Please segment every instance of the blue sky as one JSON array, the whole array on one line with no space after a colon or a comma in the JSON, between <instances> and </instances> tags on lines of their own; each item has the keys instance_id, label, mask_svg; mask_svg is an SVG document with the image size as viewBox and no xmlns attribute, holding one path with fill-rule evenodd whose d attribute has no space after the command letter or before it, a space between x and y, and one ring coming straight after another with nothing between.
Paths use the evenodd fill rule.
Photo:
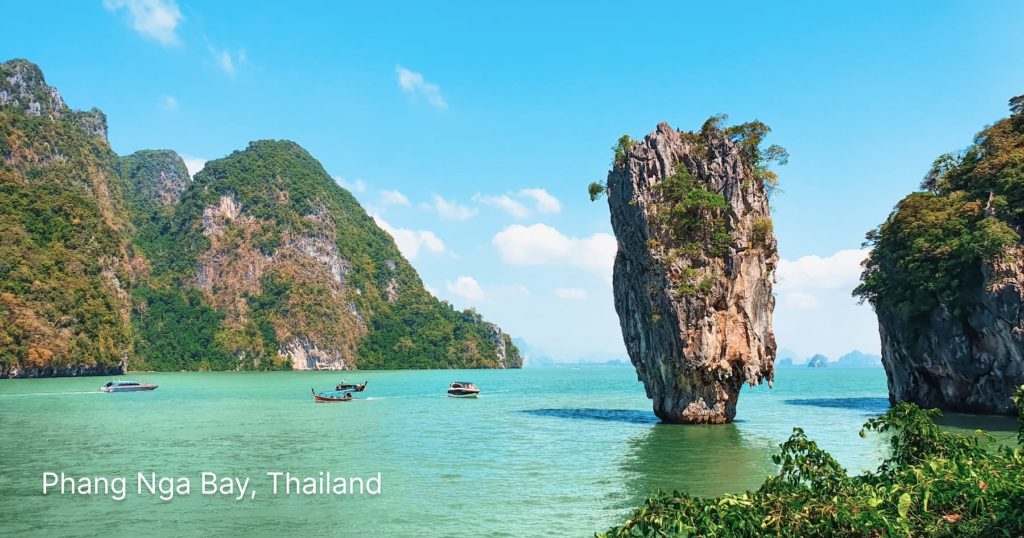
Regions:
<instances>
[{"instance_id":1,"label":"blue sky","mask_svg":"<svg viewBox=\"0 0 1024 538\"><path fill-rule=\"evenodd\" d=\"M1024 92L1024 2L791 2L772 7L759 2L704 3L540 2L349 3L191 2L183 0L97 0L93 2L10 3L5 6L0 58L24 57L38 63L72 108L101 108L108 116L111 146L120 154L147 148L171 148L186 156L193 167L264 138L288 138L302 144L389 229L433 292L461 307L473 306L536 349L564 361L625 356L611 297L610 266L614 250L606 204L587 201L585 185L606 175L612 143L624 132L639 137L664 120L681 129L695 129L710 115L726 111L734 121L762 120L774 129L770 142L788 147L791 163L780 170L782 192L772 204L782 259L775 323L779 344L804 356L820 352L833 357L852 349L879 351L874 313L848 296L856 281L864 233L884 220L896 201L915 188L936 155L965 146L981 127L1007 114L1006 99Z\"/></svg>"}]
</instances>

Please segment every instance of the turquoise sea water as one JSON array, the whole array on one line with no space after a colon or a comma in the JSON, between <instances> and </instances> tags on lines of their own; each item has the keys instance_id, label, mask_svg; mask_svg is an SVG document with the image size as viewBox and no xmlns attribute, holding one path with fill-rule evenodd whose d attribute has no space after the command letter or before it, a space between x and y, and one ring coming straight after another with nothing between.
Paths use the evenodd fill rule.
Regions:
<instances>
[{"instance_id":1,"label":"turquoise sea water","mask_svg":"<svg viewBox=\"0 0 1024 538\"><path fill-rule=\"evenodd\" d=\"M883 370L780 369L774 387L743 388L736 424L721 426L675 426L658 424L632 368L569 368L498 371L406 371L345 373L349 381L370 381L366 391L347 404L313 404L309 388L327 389L341 377L338 372L220 373L139 373L128 378L161 385L154 393L99 394L102 378L0 380L0 535L126 535L479 536L588 536L619 521L648 494L658 489L677 489L703 496L755 488L774 468L769 457L798 425L852 472L872 469L884 455L884 443L874 437L862 439L856 434L864 420L887 409L885 378ZM382 492L375 496L308 496L272 494L271 471L316 477L321 470L336 476L382 477ZM42 494L43 472L62 472L75 477L127 477L127 498L119 502L106 495ZM190 478L192 492L166 501L136 492L137 474ZM200 472L251 479L246 498L201 494ZM446 385L453 380L476 381L483 393L477 401L445 397ZM985 425L1001 429L1009 422L994 420ZM967 416L958 425L975 427Z\"/></svg>"}]
</instances>

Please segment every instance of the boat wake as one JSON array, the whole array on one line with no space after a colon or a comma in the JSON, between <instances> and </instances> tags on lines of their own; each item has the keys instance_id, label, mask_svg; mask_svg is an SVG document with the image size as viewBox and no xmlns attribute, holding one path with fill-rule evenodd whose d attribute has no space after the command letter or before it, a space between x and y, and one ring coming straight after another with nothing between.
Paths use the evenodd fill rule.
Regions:
<instances>
[{"instance_id":1,"label":"boat wake","mask_svg":"<svg viewBox=\"0 0 1024 538\"><path fill-rule=\"evenodd\" d=\"M65 392L46 392L30 393L8 394L4 394L0 395L0 398L7 397L20 397L43 396L68 395L98 394L103 394L98 391L67 391Z\"/></svg>"},{"instance_id":2,"label":"boat wake","mask_svg":"<svg viewBox=\"0 0 1024 538\"><path fill-rule=\"evenodd\" d=\"M430 394L428 395L413 395L391 396L377 397L369 396L362 399L367 401L386 400L396 399L419 398L426 398L436 396L435 394Z\"/></svg>"}]
</instances>

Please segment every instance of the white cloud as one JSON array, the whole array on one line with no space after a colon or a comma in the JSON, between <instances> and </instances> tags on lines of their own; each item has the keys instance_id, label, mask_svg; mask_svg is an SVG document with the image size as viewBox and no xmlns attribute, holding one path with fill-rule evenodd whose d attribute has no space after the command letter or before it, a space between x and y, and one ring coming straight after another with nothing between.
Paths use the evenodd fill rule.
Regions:
<instances>
[{"instance_id":1,"label":"white cloud","mask_svg":"<svg viewBox=\"0 0 1024 538\"><path fill-rule=\"evenodd\" d=\"M334 179L340 186L351 192L361 193L367 191L367 186L364 180L357 178L354 181L350 182L343 177L339 176L335 176Z\"/></svg>"},{"instance_id":2,"label":"white cloud","mask_svg":"<svg viewBox=\"0 0 1024 538\"><path fill-rule=\"evenodd\" d=\"M244 49L240 49L234 54L227 50L219 49L210 45L209 50L219 68L231 77L235 77L238 67L247 63L247 55Z\"/></svg>"},{"instance_id":3,"label":"white cloud","mask_svg":"<svg viewBox=\"0 0 1024 538\"><path fill-rule=\"evenodd\" d=\"M862 272L861 263L868 255L868 249L858 250L840 250L831 256L824 258L814 255L804 256L794 261L786 260L780 260L776 271L780 286L789 289L833 289L847 287L851 289L856 286Z\"/></svg>"},{"instance_id":4,"label":"white cloud","mask_svg":"<svg viewBox=\"0 0 1024 538\"><path fill-rule=\"evenodd\" d=\"M536 210L542 213L557 213L561 211L561 204L559 200L550 194L545 189L537 188L520 189L518 195L531 198L534 200Z\"/></svg>"},{"instance_id":5,"label":"white cloud","mask_svg":"<svg viewBox=\"0 0 1024 538\"><path fill-rule=\"evenodd\" d=\"M441 93L440 86L426 82L422 74L397 65L395 69L398 76L398 84L405 93L415 96L421 96L427 100L433 107L440 109L446 109L448 105Z\"/></svg>"},{"instance_id":6,"label":"white cloud","mask_svg":"<svg viewBox=\"0 0 1024 538\"><path fill-rule=\"evenodd\" d=\"M829 256L804 256L795 260L780 260L777 270L778 283L773 287L778 299L774 314L775 333L780 346L798 350L801 357L821 352L833 359L853 349L877 353L880 347L877 320L869 305L859 305L851 293L858 283L862 269L860 265L869 251L849 249L836 252Z\"/></svg>"},{"instance_id":7,"label":"white cloud","mask_svg":"<svg viewBox=\"0 0 1024 538\"><path fill-rule=\"evenodd\" d=\"M179 108L179 104L177 100L174 96L166 95L161 100L161 104L163 108L169 111L177 111Z\"/></svg>"},{"instance_id":8,"label":"white cloud","mask_svg":"<svg viewBox=\"0 0 1024 538\"><path fill-rule=\"evenodd\" d=\"M478 193L473 198L473 200L488 205L499 208L503 210L510 215L516 218L525 218L530 215L530 211L526 206L507 195L494 196L486 195L482 195Z\"/></svg>"},{"instance_id":9,"label":"white cloud","mask_svg":"<svg viewBox=\"0 0 1024 538\"><path fill-rule=\"evenodd\" d=\"M194 177L196 173L202 170L207 162L207 159L185 155L180 155L185 164L190 176Z\"/></svg>"},{"instance_id":10,"label":"white cloud","mask_svg":"<svg viewBox=\"0 0 1024 538\"><path fill-rule=\"evenodd\" d=\"M531 217L531 209L525 204L517 199L525 199L533 204L534 208L537 212L546 214L557 213L561 211L561 203L544 189L538 188L530 188L499 195L486 195L478 193L473 197L474 201L501 209L513 217L520 219Z\"/></svg>"},{"instance_id":11,"label":"white cloud","mask_svg":"<svg viewBox=\"0 0 1024 538\"><path fill-rule=\"evenodd\" d=\"M617 244L614 237L606 233L596 233L588 237L580 238L566 236L554 228L543 224L535 224L528 227L516 224L509 226L494 236L492 242L498 249L503 260L508 264L533 266L556 265L576 267L584 269L604 277L606 281L611 282L612 267L617 249Z\"/></svg>"},{"instance_id":12,"label":"white cloud","mask_svg":"<svg viewBox=\"0 0 1024 538\"><path fill-rule=\"evenodd\" d=\"M226 51L214 51L213 53L221 69L231 76L235 76L235 67L230 52Z\"/></svg>"},{"instance_id":13,"label":"white cloud","mask_svg":"<svg viewBox=\"0 0 1024 538\"><path fill-rule=\"evenodd\" d=\"M400 192L396 190L385 190L379 191L380 197L380 203L385 206L394 205L410 206L411 204L408 198Z\"/></svg>"},{"instance_id":14,"label":"white cloud","mask_svg":"<svg viewBox=\"0 0 1024 538\"><path fill-rule=\"evenodd\" d=\"M553 291L553 295L561 299L570 300L583 300L587 299L587 291L582 288L555 288Z\"/></svg>"},{"instance_id":15,"label":"white cloud","mask_svg":"<svg viewBox=\"0 0 1024 538\"><path fill-rule=\"evenodd\" d=\"M455 295L465 299L477 301L484 299L486 295L484 291L477 281L473 278L468 276L459 276L454 283L446 280L446 287L449 292Z\"/></svg>"},{"instance_id":16,"label":"white cloud","mask_svg":"<svg viewBox=\"0 0 1024 538\"><path fill-rule=\"evenodd\" d=\"M171 0L103 0L104 8L111 12L126 10L128 22L135 31L144 36L155 40L165 45L178 45L180 41L176 33L177 26L184 18L175 2Z\"/></svg>"},{"instance_id":17,"label":"white cloud","mask_svg":"<svg viewBox=\"0 0 1024 538\"><path fill-rule=\"evenodd\" d=\"M477 209L461 205L453 201L449 202L439 195L434 194L434 208L442 218L449 220L467 220L472 217L477 213Z\"/></svg>"},{"instance_id":18,"label":"white cloud","mask_svg":"<svg viewBox=\"0 0 1024 538\"><path fill-rule=\"evenodd\" d=\"M409 260L415 259L422 250L436 254L444 253L446 248L442 240L429 230L415 230L403 228L395 228L378 216L373 216L377 225L390 234L394 239L401 253Z\"/></svg>"}]
</instances>

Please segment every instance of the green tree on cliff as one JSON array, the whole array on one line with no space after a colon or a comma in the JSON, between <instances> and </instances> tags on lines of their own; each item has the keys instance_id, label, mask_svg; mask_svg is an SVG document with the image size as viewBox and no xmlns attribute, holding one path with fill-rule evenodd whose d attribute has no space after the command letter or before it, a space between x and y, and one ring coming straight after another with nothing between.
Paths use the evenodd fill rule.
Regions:
<instances>
[{"instance_id":1,"label":"green tree on cliff","mask_svg":"<svg viewBox=\"0 0 1024 538\"><path fill-rule=\"evenodd\" d=\"M867 233L865 245L873 249L865 263L861 282L853 294L872 303L877 310L895 313L907 321L923 320L941 305L956 316L968 315L964 291L984 285L983 264L1007 255L1007 248L1020 242L1019 230L1024 222L1024 103L1024 95L1010 100L1011 115L980 132L966 150L940 156L925 176L921 192L912 193L897 204L896 209L879 228Z\"/></svg>"}]
</instances>

